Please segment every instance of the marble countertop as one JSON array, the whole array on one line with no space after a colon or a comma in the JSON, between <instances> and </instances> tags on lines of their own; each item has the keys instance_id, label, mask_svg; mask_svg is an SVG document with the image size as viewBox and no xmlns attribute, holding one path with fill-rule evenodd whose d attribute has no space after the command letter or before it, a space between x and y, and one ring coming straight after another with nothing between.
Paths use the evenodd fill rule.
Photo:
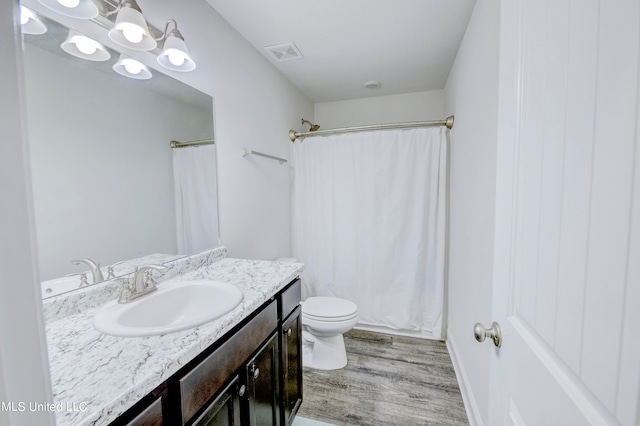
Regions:
<instances>
[{"instance_id":1,"label":"marble countertop","mask_svg":"<svg viewBox=\"0 0 640 426\"><path fill-rule=\"evenodd\" d=\"M92 319L99 307L93 306L47 322L46 328L57 425L99 425L108 424L168 378L239 323L300 274L303 264L224 258L159 283L161 287L178 281L194 279L211 279L235 284L243 292L243 300L232 312L216 320L192 329L165 335L140 338L123 338L104 335L93 328Z\"/></svg>"}]
</instances>

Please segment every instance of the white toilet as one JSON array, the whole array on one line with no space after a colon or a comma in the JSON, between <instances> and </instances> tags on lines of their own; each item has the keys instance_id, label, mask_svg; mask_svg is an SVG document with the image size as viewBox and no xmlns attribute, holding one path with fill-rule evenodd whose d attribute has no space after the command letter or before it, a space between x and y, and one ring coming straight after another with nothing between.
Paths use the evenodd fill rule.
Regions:
<instances>
[{"instance_id":1,"label":"white toilet","mask_svg":"<svg viewBox=\"0 0 640 426\"><path fill-rule=\"evenodd\" d=\"M341 369L347 365L347 358L344 344L343 333L349 331L357 324L358 318L357 306L352 302L344 299L333 297L310 297L301 303L302 309L303 365L312 368L327 370ZM298 261L294 258L278 258L276 262L287 263L293 263Z\"/></svg>"},{"instance_id":2,"label":"white toilet","mask_svg":"<svg viewBox=\"0 0 640 426\"><path fill-rule=\"evenodd\" d=\"M339 369L347 366L347 358L342 334L353 328L357 323L358 318L357 305L347 300L334 297L310 297L301 303L302 307L303 365L313 368L327 370Z\"/></svg>"}]
</instances>

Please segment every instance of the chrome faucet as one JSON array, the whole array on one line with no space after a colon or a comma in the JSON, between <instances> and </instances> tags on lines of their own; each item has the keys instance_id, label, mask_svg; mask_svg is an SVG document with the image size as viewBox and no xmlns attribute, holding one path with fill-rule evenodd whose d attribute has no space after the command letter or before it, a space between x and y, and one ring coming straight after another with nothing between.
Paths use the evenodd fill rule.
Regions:
<instances>
[{"instance_id":1,"label":"chrome faucet","mask_svg":"<svg viewBox=\"0 0 640 426\"><path fill-rule=\"evenodd\" d=\"M157 290L156 284L153 280L152 275L152 271L164 272L169 268L159 265L146 265L135 269L133 281L132 285L129 284L129 279L124 277L121 290L118 300L118 303L128 303L150 293Z\"/></svg>"},{"instance_id":2,"label":"chrome faucet","mask_svg":"<svg viewBox=\"0 0 640 426\"><path fill-rule=\"evenodd\" d=\"M92 278L93 280L92 284L95 284L99 282L104 281L104 277L100 268L100 264L93 261L89 259L80 259L76 260L72 260L71 263L75 265L85 264L89 267L92 274Z\"/></svg>"}]
</instances>

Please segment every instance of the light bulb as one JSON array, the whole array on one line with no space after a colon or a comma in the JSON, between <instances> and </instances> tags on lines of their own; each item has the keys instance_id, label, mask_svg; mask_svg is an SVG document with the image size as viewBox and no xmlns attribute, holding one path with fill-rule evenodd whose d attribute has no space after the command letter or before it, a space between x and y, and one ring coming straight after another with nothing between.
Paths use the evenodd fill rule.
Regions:
<instances>
[{"instance_id":1,"label":"light bulb","mask_svg":"<svg viewBox=\"0 0 640 426\"><path fill-rule=\"evenodd\" d=\"M181 66L184 64L186 57L185 53L181 51L174 49L170 49L165 52L168 57L169 61L174 65L177 66Z\"/></svg>"},{"instance_id":2,"label":"light bulb","mask_svg":"<svg viewBox=\"0 0 640 426\"><path fill-rule=\"evenodd\" d=\"M129 42L134 43L139 43L142 41L144 33L142 29L136 25L126 24L122 24L121 27L124 36Z\"/></svg>"},{"instance_id":3,"label":"light bulb","mask_svg":"<svg viewBox=\"0 0 640 426\"><path fill-rule=\"evenodd\" d=\"M131 59L127 59L122 61L122 63L128 73L135 75L139 74L142 70L142 66L143 67L141 63L135 60Z\"/></svg>"},{"instance_id":4,"label":"light bulb","mask_svg":"<svg viewBox=\"0 0 640 426\"><path fill-rule=\"evenodd\" d=\"M97 43L93 40L86 37L78 37L75 41L76 46L79 51L87 55L91 55L95 53L97 49Z\"/></svg>"},{"instance_id":5,"label":"light bulb","mask_svg":"<svg viewBox=\"0 0 640 426\"><path fill-rule=\"evenodd\" d=\"M78 6L80 2L80 0L57 0L58 3L65 7L70 8L74 8Z\"/></svg>"},{"instance_id":6,"label":"light bulb","mask_svg":"<svg viewBox=\"0 0 640 426\"><path fill-rule=\"evenodd\" d=\"M20 8L20 15L21 25L25 25L32 17L32 15L31 11L28 10L22 6Z\"/></svg>"}]
</instances>

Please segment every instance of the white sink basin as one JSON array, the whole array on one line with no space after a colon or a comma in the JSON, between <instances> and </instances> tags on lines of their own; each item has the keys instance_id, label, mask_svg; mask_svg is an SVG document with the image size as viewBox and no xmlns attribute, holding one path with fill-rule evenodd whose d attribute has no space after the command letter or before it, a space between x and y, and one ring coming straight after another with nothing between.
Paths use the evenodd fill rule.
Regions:
<instances>
[{"instance_id":1,"label":"white sink basin","mask_svg":"<svg viewBox=\"0 0 640 426\"><path fill-rule=\"evenodd\" d=\"M232 284L222 282L206 280L194 280L162 285L154 292L130 303L120 304L115 301L108 303L96 313L93 323L95 328L100 332L114 336L131 337L139 337L166 334L199 326L222 316L234 309L243 300L242 292Z\"/></svg>"}]
</instances>

